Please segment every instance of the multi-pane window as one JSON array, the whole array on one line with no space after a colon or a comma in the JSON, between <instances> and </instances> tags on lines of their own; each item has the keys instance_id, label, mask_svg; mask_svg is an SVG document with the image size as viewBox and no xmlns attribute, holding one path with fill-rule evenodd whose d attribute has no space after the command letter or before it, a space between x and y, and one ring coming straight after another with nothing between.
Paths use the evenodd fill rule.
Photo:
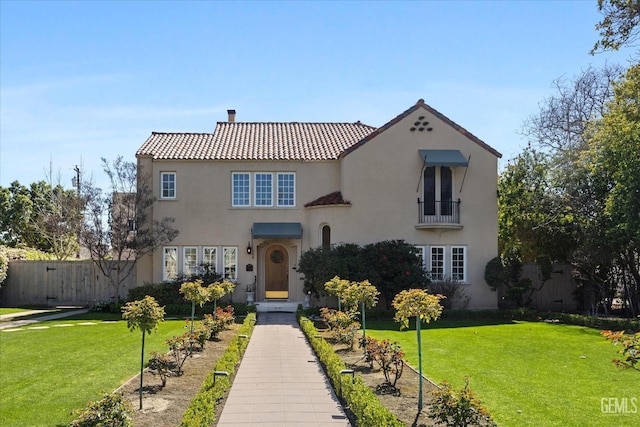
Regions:
<instances>
[{"instance_id":1,"label":"multi-pane window","mask_svg":"<svg viewBox=\"0 0 640 427\"><path fill-rule=\"evenodd\" d=\"M203 263L208 266L214 271L218 271L217 264L217 248L215 247L206 247L204 248L203 249Z\"/></svg>"},{"instance_id":2,"label":"multi-pane window","mask_svg":"<svg viewBox=\"0 0 640 427\"><path fill-rule=\"evenodd\" d=\"M178 249L175 247L165 247L163 253L163 280L169 280L174 279L177 275L177 259Z\"/></svg>"},{"instance_id":3,"label":"multi-pane window","mask_svg":"<svg viewBox=\"0 0 640 427\"><path fill-rule=\"evenodd\" d=\"M418 255L421 259L424 267L430 274L430 278L435 281L450 280L466 283L468 279L466 274L467 260L467 246L428 246L415 246L419 251Z\"/></svg>"},{"instance_id":4,"label":"multi-pane window","mask_svg":"<svg viewBox=\"0 0 640 427\"><path fill-rule=\"evenodd\" d=\"M463 282L466 278L465 277L465 265L466 261L465 252L465 247L451 247L451 278L454 280Z\"/></svg>"},{"instance_id":5,"label":"multi-pane window","mask_svg":"<svg viewBox=\"0 0 640 427\"><path fill-rule=\"evenodd\" d=\"M224 279L235 280L237 277L237 247L223 247L224 271Z\"/></svg>"},{"instance_id":6,"label":"multi-pane window","mask_svg":"<svg viewBox=\"0 0 640 427\"><path fill-rule=\"evenodd\" d=\"M268 173L255 173L255 206L272 206L272 185L273 187L272 178L272 174Z\"/></svg>"},{"instance_id":7,"label":"multi-pane window","mask_svg":"<svg viewBox=\"0 0 640 427\"><path fill-rule=\"evenodd\" d=\"M232 206L250 206L250 173L232 173Z\"/></svg>"},{"instance_id":8,"label":"multi-pane window","mask_svg":"<svg viewBox=\"0 0 640 427\"><path fill-rule=\"evenodd\" d=\"M444 280L445 274L445 248L440 246L432 246L430 249L430 262L431 280Z\"/></svg>"},{"instance_id":9,"label":"multi-pane window","mask_svg":"<svg viewBox=\"0 0 640 427\"><path fill-rule=\"evenodd\" d=\"M282 172L278 173L266 172L234 172L232 175L232 206L237 207L247 207L251 206L260 207L294 207L296 202L295 197L295 173L291 172Z\"/></svg>"},{"instance_id":10,"label":"multi-pane window","mask_svg":"<svg viewBox=\"0 0 640 427\"><path fill-rule=\"evenodd\" d=\"M161 199L172 199L176 198L176 172L161 172Z\"/></svg>"},{"instance_id":11,"label":"multi-pane window","mask_svg":"<svg viewBox=\"0 0 640 427\"><path fill-rule=\"evenodd\" d=\"M278 196L277 205L280 206L295 206L295 175L292 173L278 173L277 192Z\"/></svg>"},{"instance_id":12,"label":"multi-pane window","mask_svg":"<svg viewBox=\"0 0 640 427\"><path fill-rule=\"evenodd\" d=\"M183 273L188 276L191 276L198 273L197 269L197 251L198 253L197 247L183 247Z\"/></svg>"}]
</instances>

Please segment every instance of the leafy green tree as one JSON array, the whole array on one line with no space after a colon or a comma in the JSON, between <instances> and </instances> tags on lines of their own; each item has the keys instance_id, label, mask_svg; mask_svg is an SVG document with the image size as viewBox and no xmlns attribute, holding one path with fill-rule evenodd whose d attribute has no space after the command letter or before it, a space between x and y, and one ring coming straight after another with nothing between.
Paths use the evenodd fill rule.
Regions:
<instances>
[{"instance_id":1,"label":"leafy green tree","mask_svg":"<svg viewBox=\"0 0 640 427\"><path fill-rule=\"evenodd\" d=\"M595 44L590 53L593 54L599 51L618 50L625 45L632 45L637 39L639 34L638 25L640 22L640 1L636 0L598 0L598 10L605 16L595 27L599 32L600 39Z\"/></svg>"},{"instance_id":2,"label":"leafy green tree","mask_svg":"<svg viewBox=\"0 0 640 427\"><path fill-rule=\"evenodd\" d=\"M583 158L584 166L593 185L595 195L603 204L603 208L597 212L598 223L603 234L603 239L615 255L614 262L622 271L620 280L628 289L627 296L631 301L634 315L640 311L640 142L640 63L630 67L623 79L614 85L615 96L607 105L607 110L601 120L593 123L593 131L589 143L589 151Z\"/></svg>"},{"instance_id":3,"label":"leafy green tree","mask_svg":"<svg viewBox=\"0 0 640 427\"><path fill-rule=\"evenodd\" d=\"M77 233L81 218L82 207L78 200L78 194L73 190L66 190L59 184L55 185L44 181L33 183L28 187L21 185L18 181L14 181L8 188L0 188L0 242L11 247L23 246L30 247L46 252L53 253L57 259L66 259L75 253L77 248Z\"/></svg>"},{"instance_id":4,"label":"leafy green tree","mask_svg":"<svg viewBox=\"0 0 640 427\"><path fill-rule=\"evenodd\" d=\"M159 322L163 321L165 312L163 307L158 304L153 297L147 296L144 299L127 303L122 309L122 316L127 322L127 326L132 332L138 329L142 332L142 343L140 373L139 404L139 409L142 409L143 376L144 368L144 357L145 335L150 333L156 329Z\"/></svg>"},{"instance_id":5,"label":"leafy green tree","mask_svg":"<svg viewBox=\"0 0 640 427\"><path fill-rule=\"evenodd\" d=\"M525 261L533 261L539 254L544 254L556 260L565 260L575 245L573 237L573 216L571 208L555 190L548 156L529 147L510 162L500 176L498 182L498 195L499 217L498 226L499 252L517 249Z\"/></svg>"}]
</instances>

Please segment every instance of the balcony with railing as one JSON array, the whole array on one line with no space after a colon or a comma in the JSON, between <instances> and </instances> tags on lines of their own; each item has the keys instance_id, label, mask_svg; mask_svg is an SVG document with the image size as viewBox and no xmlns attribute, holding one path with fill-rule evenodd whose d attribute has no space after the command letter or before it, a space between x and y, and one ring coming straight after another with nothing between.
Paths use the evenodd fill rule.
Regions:
<instances>
[{"instance_id":1,"label":"balcony with railing","mask_svg":"<svg viewBox=\"0 0 640 427\"><path fill-rule=\"evenodd\" d=\"M419 209L417 229L459 229L463 228L460 219L460 208L461 202L459 198L457 201L450 200L446 201L436 201L426 202L418 197L418 207Z\"/></svg>"}]
</instances>

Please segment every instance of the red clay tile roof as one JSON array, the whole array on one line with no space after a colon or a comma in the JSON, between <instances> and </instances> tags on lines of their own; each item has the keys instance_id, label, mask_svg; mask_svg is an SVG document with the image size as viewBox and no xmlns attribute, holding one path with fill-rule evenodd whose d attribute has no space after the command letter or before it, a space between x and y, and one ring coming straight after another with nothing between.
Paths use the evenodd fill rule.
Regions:
<instances>
[{"instance_id":1,"label":"red clay tile roof","mask_svg":"<svg viewBox=\"0 0 640 427\"><path fill-rule=\"evenodd\" d=\"M297 122L281 123L218 122L214 133L163 133L153 132L137 152L135 156L150 156L156 159L212 160L328 160L337 159L340 154L375 130L376 128L359 123L301 123Z\"/></svg>"},{"instance_id":2,"label":"red clay tile roof","mask_svg":"<svg viewBox=\"0 0 640 427\"><path fill-rule=\"evenodd\" d=\"M150 156L155 159L176 160L298 160L305 161L332 160L344 157L420 108L428 111L459 132L497 157L503 157L500 153L456 123L428 105L421 98L417 103L381 127L376 128L360 123L310 123L292 122L288 123L266 122L218 122L214 133L165 133L153 132L136 153L136 156Z\"/></svg>"},{"instance_id":3,"label":"red clay tile roof","mask_svg":"<svg viewBox=\"0 0 640 427\"><path fill-rule=\"evenodd\" d=\"M320 197L313 201L306 203L303 207L325 206L332 205L350 205L351 203L343 198L341 191L337 191Z\"/></svg>"}]
</instances>

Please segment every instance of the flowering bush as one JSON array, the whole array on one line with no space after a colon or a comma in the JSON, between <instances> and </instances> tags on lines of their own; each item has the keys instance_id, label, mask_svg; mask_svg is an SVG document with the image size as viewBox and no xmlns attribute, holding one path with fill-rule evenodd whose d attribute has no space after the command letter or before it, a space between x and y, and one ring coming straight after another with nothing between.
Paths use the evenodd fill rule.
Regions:
<instances>
[{"instance_id":1,"label":"flowering bush","mask_svg":"<svg viewBox=\"0 0 640 427\"><path fill-rule=\"evenodd\" d=\"M350 351L353 351L356 334L360 327L360 323L354 320L354 316L357 315L357 312L344 312L324 307L320 309L321 315L324 321L330 329L337 342L348 345Z\"/></svg>"},{"instance_id":2,"label":"flowering bush","mask_svg":"<svg viewBox=\"0 0 640 427\"><path fill-rule=\"evenodd\" d=\"M447 382L443 382L438 390L432 392L434 398L430 407L430 418L436 420L436 425L443 424L447 426L496 426L488 410L484 407L475 394L469 388L469 381L466 377L464 387L458 392L454 390Z\"/></svg>"},{"instance_id":3,"label":"flowering bush","mask_svg":"<svg viewBox=\"0 0 640 427\"><path fill-rule=\"evenodd\" d=\"M168 376L171 375L171 358L167 354L154 351L148 365L151 370L153 370L161 377L162 387L165 387L167 380Z\"/></svg>"},{"instance_id":4,"label":"flowering bush","mask_svg":"<svg viewBox=\"0 0 640 427\"><path fill-rule=\"evenodd\" d=\"M634 369L640 371L640 332L633 334L625 334L624 331L614 332L607 330L600 333L615 345L621 344L621 348L618 352L624 356L624 360L614 359L612 361L617 367L625 369Z\"/></svg>"},{"instance_id":5,"label":"flowering bush","mask_svg":"<svg viewBox=\"0 0 640 427\"><path fill-rule=\"evenodd\" d=\"M391 394L400 395L399 390L395 387L398 379L402 376L404 365L403 359L404 355L398 342L391 342L387 339L380 341L373 338L368 338L366 345L366 353L370 360L378 365L383 372L385 378L385 382L377 387L378 394Z\"/></svg>"},{"instance_id":6,"label":"flowering bush","mask_svg":"<svg viewBox=\"0 0 640 427\"><path fill-rule=\"evenodd\" d=\"M113 393L109 394L105 394L101 400L94 402L90 402L84 410L78 410L73 413L79 417L70 423L70 427L90 427L97 426L128 427L133 426L133 421L130 415L131 409L129 402L123 393Z\"/></svg>"}]
</instances>

